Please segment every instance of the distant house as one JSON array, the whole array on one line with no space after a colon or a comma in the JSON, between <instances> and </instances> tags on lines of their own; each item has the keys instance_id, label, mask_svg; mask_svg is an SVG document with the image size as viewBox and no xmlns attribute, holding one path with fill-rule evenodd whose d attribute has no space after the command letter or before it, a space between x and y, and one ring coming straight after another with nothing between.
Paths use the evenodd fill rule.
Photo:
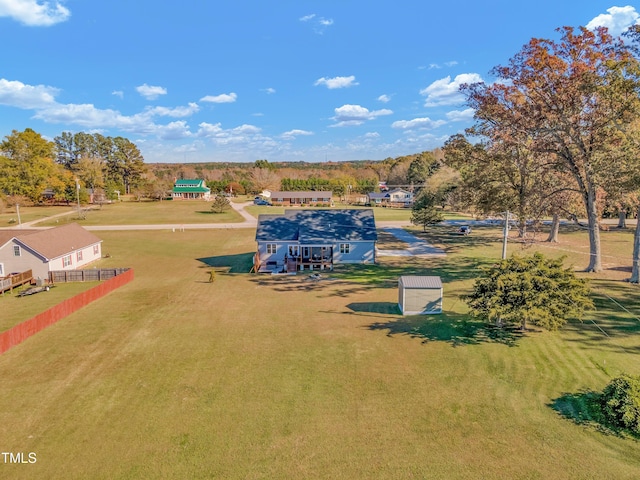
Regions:
<instances>
[{"instance_id":1,"label":"distant house","mask_svg":"<svg viewBox=\"0 0 640 480\"><path fill-rule=\"evenodd\" d=\"M269 200L274 205L294 206L297 205L316 205L321 204L329 207L332 203L332 197L333 195L331 191L275 191L273 192L269 192Z\"/></svg>"},{"instance_id":2,"label":"distant house","mask_svg":"<svg viewBox=\"0 0 640 480\"><path fill-rule=\"evenodd\" d=\"M372 192L367 194L369 204L376 206L388 203L388 197L386 192L380 193L379 193Z\"/></svg>"},{"instance_id":3,"label":"distant house","mask_svg":"<svg viewBox=\"0 0 640 480\"><path fill-rule=\"evenodd\" d=\"M386 195L388 195L390 204L401 204L405 206L409 206L409 205L413 204L414 198L414 194L408 191L399 188L386 192Z\"/></svg>"},{"instance_id":4,"label":"distant house","mask_svg":"<svg viewBox=\"0 0 640 480\"><path fill-rule=\"evenodd\" d=\"M293 272L307 269L312 270L332 269L334 264L345 263L375 263L375 250L377 235L374 217L372 209L339 209L335 210L321 209L315 210L304 209L300 210L287 210L281 215L275 214L259 215L256 233L257 252L254 258L255 271L264 272L270 271Z\"/></svg>"},{"instance_id":5,"label":"distant house","mask_svg":"<svg viewBox=\"0 0 640 480\"><path fill-rule=\"evenodd\" d=\"M11 273L25 271L31 269L34 277L48 278L48 272L56 270L73 270L84 266L102 257L101 245L102 239L75 223L62 226L43 230L26 230L15 229L0 230L0 276L5 276Z\"/></svg>"},{"instance_id":6,"label":"distant house","mask_svg":"<svg viewBox=\"0 0 640 480\"><path fill-rule=\"evenodd\" d=\"M194 179L180 179L175 181L172 191L172 197L174 200L183 199L195 199L210 200L210 188L207 187L204 180Z\"/></svg>"},{"instance_id":7,"label":"distant house","mask_svg":"<svg viewBox=\"0 0 640 480\"><path fill-rule=\"evenodd\" d=\"M414 203L414 194L405 190L397 188L397 189L392 190L380 193L368 193L368 201L371 205L378 206L408 207Z\"/></svg>"}]
</instances>

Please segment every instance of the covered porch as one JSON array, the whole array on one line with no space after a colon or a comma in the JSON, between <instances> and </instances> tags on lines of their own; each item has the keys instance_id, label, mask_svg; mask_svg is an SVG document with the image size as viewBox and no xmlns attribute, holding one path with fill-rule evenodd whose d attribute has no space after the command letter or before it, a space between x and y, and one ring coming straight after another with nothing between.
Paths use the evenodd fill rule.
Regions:
<instances>
[{"instance_id":1,"label":"covered porch","mask_svg":"<svg viewBox=\"0 0 640 480\"><path fill-rule=\"evenodd\" d=\"M289 245L287 253L285 255L285 263L287 271L291 272L307 270L333 270L333 245Z\"/></svg>"}]
</instances>

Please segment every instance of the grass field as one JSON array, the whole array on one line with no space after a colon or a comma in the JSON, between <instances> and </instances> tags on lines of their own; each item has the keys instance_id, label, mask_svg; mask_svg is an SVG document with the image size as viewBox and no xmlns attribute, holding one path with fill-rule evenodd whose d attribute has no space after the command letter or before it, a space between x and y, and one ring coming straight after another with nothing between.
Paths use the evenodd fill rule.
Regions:
<instances>
[{"instance_id":1,"label":"grass field","mask_svg":"<svg viewBox=\"0 0 640 480\"><path fill-rule=\"evenodd\" d=\"M52 286L48 292L42 292L31 296L18 297L18 294L21 290L29 288L28 284L13 290L13 292L8 291L0 295L0 309L3 313L0 317L0 333L52 307L66 299L91 288L99 283L97 282L74 282L72 283L63 283Z\"/></svg>"},{"instance_id":2,"label":"grass field","mask_svg":"<svg viewBox=\"0 0 640 480\"><path fill-rule=\"evenodd\" d=\"M405 221L409 223L411 215L411 209L397 208L390 208L374 207L373 210L376 221ZM257 218L258 214L282 214L286 207L270 206L252 206L246 207L246 211ZM469 216L464 215L453 212L445 212L445 219L469 219ZM360 207L349 205L336 204L335 208L372 208L370 207Z\"/></svg>"},{"instance_id":3,"label":"grass field","mask_svg":"<svg viewBox=\"0 0 640 480\"><path fill-rule=\"evenodd\" d=\"M51 216L66 212L73 212L73 207L63 206L36 206L32 207L20 207L20 223L24 223L44 219ZM0 215L0 228L12 227L19 225L18 213L15 207L11 207L5 209Z\"/></svg>"},{"instance_id":4,"label":"grass field","mask_svg":"<svg viewBox=\"0 0 640 480\"><path fill-rule=\"evenodd\" d=\"M478 269L500 257L500 231L476 228L470 237L458 237L443 226L423 234L448 250L447 258L423 259L382 258L379 265L342 267L314 283L305 275L279 277L248 275L254 246L252 229L172 232L100 232L112 257L101 261L103 266L132 266L137 279L0 356L0 418L2 451L37 453L37 464L0 465L0 479L83 479L87 478L346 479L634 479L640 477L640 449L636 440L602 432L584 420L583 399L591 389L600 390L612 376L623 371L640 375L640 328L637 287L621 281L630 262L632 233L607 232L603 239L608 269L596 283L598 310L560 332L529 331L524 335L499 335L469 319L460 296L468 290ZM402 318L397 311L397 275L409 273L442 275L445 286L444 315ZM528 253L539 247L552 254L569 254L568 262L584 267L583 232L564 234L556 247L511 244L509 250ZM211 267L218 271L215 283L206 283ZM628 314L603 295L607 294L629 310Z\"/></svg>"},{"instance_id":5,"label":"grass field","mask_svg":"<svg viewBox=\"0 0 640 480\"><path fill-rule=\"evenodd\" d=\"M241 222L245 220L235 211L231 209L222 213L212 213L211 208L211 203L202 201L165 201L161 202L123 202L104 205L100 208L83 209L84 213L84 218L79 217L76 211L69 215L48 220L38 223L37 226L53 226L71 222L75 222L84 226L105 225L173 224L177 225L184 224L225 223Z\"/></svg>"}]
</instances>

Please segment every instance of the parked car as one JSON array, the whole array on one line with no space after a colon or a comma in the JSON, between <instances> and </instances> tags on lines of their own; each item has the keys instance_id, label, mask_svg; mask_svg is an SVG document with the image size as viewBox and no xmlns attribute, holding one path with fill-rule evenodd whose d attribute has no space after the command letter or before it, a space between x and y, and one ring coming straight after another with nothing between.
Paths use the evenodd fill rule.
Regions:
<instances>
[{"instance_id":1,"label":"parked car","mask_svg":"<svg viewBox=\"0 0 640 480\"><path fill-rule=\"evenodd\" d=\"M265 206L269 206L272 204L266 200L256 198L253 203L254 205Z\"/></svg>"},{"instance_id":2,"label":"parked car","mask_svg":"<svg viewBox=\"0 0 640 480\"><path fill-rule=\"evenodd\" d=\"M458 233L464 235L469 235L471 232L472 231L470 226L464 225L459 228Z\"/></svg>"}]
</instances>

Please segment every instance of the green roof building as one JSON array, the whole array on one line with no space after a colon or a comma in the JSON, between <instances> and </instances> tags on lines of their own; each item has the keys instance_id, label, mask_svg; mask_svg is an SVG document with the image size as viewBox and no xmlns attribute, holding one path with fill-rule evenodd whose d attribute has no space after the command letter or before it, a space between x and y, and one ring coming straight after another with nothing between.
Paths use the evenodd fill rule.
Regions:
<instances>
[{"instance_id":1,"label":"green roof building","mask_svg":"<svg viewBox=\"0 0 640 480\"><path fill-rule=\"evenodd\" d=\"M210 190L206 185L205 180L193 179L180 179L175 181L172 191L172 196L174 200L189 199L195 199L210 200Z\"/></svg>"}]
</instances>

